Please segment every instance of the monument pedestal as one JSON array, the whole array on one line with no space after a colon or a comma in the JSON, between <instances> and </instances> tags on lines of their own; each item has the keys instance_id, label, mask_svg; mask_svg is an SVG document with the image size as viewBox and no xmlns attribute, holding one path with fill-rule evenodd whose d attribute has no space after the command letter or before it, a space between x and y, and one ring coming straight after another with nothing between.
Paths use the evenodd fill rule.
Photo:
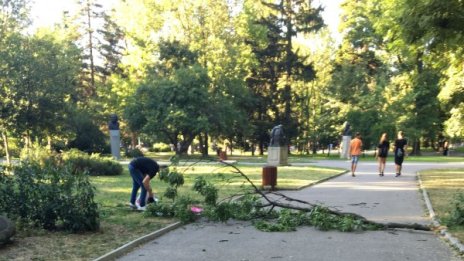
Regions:
<instances>
[{"instance_id":1,"label":"monument pedestal","mask_svg":"<svg viewBox=\"0 0 464 261\"><path fill-rule=\"evenodd\" d=\"M118 130L110 130L110 137L111 153L113 157L117 160L121 159L120 158L120 131Z\"/></svg>"},{"instance_id":2,"label":"monument pedestal","mask_svg":"<svg viewBox=\"0 0 464 261\"><path fill-rule=\"evenodd\" d=\"M343 136L342 139L342 147L341 145L342 150L340 156L340 158L343 158L348 159L349 157L349 153L351 138L351 136Z\"/></svg>"},{"instance_id":3,"label":"monument pedestal","mask_svg":"<svg viewBox=\"0 0 464 261\"><path fill-rule=\"evenodd\" d=\"M268 147L268 165L271 166L288 165L288 148L287 146L275 147L272 146Z\"/></svg>"}]
</instances>

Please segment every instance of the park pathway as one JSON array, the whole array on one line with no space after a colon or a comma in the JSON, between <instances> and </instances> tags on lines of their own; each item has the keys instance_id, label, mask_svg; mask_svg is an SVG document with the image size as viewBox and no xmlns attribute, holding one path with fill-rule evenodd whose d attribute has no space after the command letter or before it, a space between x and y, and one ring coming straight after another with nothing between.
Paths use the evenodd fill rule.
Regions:
<instances>
[{"instance_id":1,"label":"park pathway","mask_svg":"<svg viewBox=\"0 0 464 261\"><path fill-rule=\"evenodd\" d=\"M433 261L462 260L436 233L406 230L370 231L359 233L346 233L335 231L323 232L310 227L301 227L295 232L279 232L271 233L258 231L249 222L230 221L226 223L199 222L187 225L172 231L138 248L117 260L125 261L146 260L175 261L188 261L215 260L228 261L295 260L301 261L310 260L326 261L341 260L347 261L396 260L420 261L425 260ZM425 214L425 205L419 190L416 172L423 169L457 167L464 167L464 164L430 163L410 163L406 160L402 177L394 178L394 167L392 163L388 163L385 176L380 178L377 172L377 163L359 161L357 176L353 177L348 173L320 184L297 191L282 191L286 196L324 205L345 212L352 212L363 216L373 221L430 224L432 220ZM345 160L338 161L319 161L312 165L349 168L351 164Z\"/></svg>"}]
</instances>

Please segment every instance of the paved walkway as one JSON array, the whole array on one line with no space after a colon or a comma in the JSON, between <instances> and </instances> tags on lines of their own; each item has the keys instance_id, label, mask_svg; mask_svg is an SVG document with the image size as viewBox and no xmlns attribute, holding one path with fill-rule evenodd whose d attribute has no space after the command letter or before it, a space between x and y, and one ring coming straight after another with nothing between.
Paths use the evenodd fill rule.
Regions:
<instances>
[{"instance_id":1,"label":"paved walkway","mask_svg":"<svg viewBox=\"0 0 464 261\"><path fill-rule=\"evenodd\" d=\"M334 231L325 232L309 227L301 227L295 232L281 232L271 233L258 231L248 222L230 221L224 224L220 223L199 222L187 225L166 234L144 245L118 260L135 261L133 260L187 261L214 260L249 261L272 260L331 260L353 260L362 261L381 260L440 261L461 259L439 236L432 232L423 232L407 230L373 231L358 233L346 233ZM423 169L452 167L457 166L464 167L464 164L408 163L406 158L402 177L394 178L394 164L388 163L385 176L380 178L377 173L377 164L373 162L360 162L356 178L346 174L326 182L298 191L284 191L288 196L332 207L341 211L357 213L377 222L395 222L428 224L432 222L425 213L425 205L419 192L416 172ZM319 161L314 165L348 168L351 164L347 161Z\"/></svg>"}]
</instances>

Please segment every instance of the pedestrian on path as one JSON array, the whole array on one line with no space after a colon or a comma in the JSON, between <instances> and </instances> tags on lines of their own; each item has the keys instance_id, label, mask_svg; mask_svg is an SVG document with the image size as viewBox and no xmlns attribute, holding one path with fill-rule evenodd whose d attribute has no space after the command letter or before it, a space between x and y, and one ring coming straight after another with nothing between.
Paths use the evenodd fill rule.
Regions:
<instances>
[{"instance_id":1,"label":"pedestrian on path","mask_svg":"<svg viewBox=\"0 0 464 261\"><path fill-rule=\"evenodd\" d=\"M386 159L388 155L388 152L390 148L390 144L387 137L387 133L383 133L380 138L379 143L377 147L378 149L377 153L377 157L379 162L379 176L384 176L384 172L386 163Z\"/></svg>"},{"instance_id":2,"label":"pedestrian on path","mask_svg":"<svg viewBox=\"0 0 464 261\"><path fill-rule=\"evenodd\" d=\"M354 139L351 140L350 145L350 156L352 164L353 165L351 165L352 177L355 177L355 173L358 161L359 161L359 156L361 155L362 143L361 136L359 132L357 132Z\"/></svg>"},{"instance_id":3,"label":"pedestrian on path","mask_svg":"<svg viewBox=\"0 0 464 261\"><path fill-rule=\"evenodd\" d=\"M159 171L159 166L157 162L149 158L145 157L139 157L134 159L129 163L128 168L133 181L132 190L130 200L130 207L137 210L144 211L146 208L146 203L152 203L155 201L153 191L150 185L150 181ZM136 200L139 188L141 189L140 204L136 205Z\"/></svg>"},{"instance_id":4,"label":"pedestrian on path","mask_svg":"<svg viewBox=\"0 0 464 261\"><path fill-rule=\"evenodd\" d=\"M396 173L395 177L399 177L401 174L402 168L402 164L404 160L405 154L406 156L407 141L404 137L404 135L403 131L399 131L396 139L394 145L394 154L396 169Z\"/></svg>"}]
</instances>

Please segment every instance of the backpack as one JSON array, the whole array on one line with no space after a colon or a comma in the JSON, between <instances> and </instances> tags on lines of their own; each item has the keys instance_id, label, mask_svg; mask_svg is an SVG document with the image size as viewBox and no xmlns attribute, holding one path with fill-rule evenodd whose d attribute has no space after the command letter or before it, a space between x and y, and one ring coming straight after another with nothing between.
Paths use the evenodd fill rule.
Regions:
<instances>
[{"instance_id":1,"label":"backpack","mask_svg":"<svg viewBox=\"0 0 464 261\"><path fill-rule=\"evenodd\" d=\"M403 150L401 149L397 149L397 154L396 152L397 157L403 157Z\"/></svg>"}]
</instances>

